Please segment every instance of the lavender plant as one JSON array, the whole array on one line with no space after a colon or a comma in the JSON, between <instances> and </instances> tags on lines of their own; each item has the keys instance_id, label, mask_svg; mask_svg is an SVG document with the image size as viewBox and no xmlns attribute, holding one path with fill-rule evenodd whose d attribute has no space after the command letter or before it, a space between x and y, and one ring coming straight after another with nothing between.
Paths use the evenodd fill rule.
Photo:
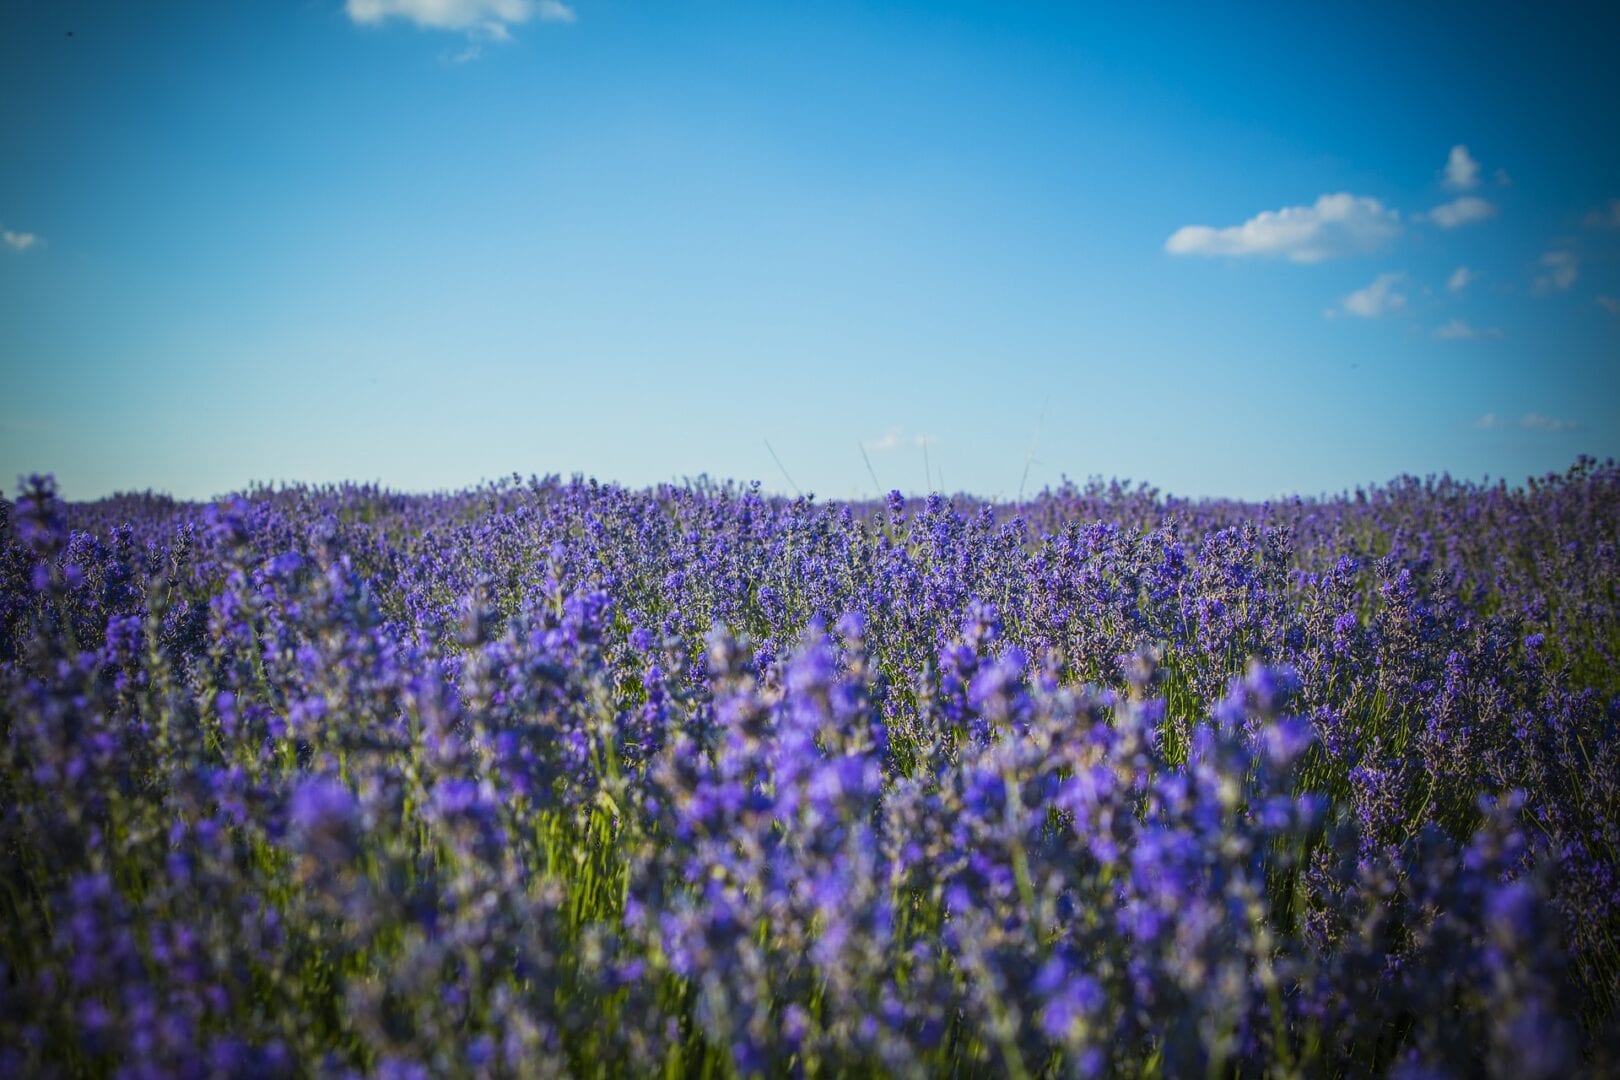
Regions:
<instances>
[{"instance_id":1,"label":"lavender plant","mask_svg":"<svg viewBox=\"0 0 1620 1080\"><path fill-rule=\"evenodd\" d=\"M580 480L514 478L461 493L405 497L367 486L259 488L205 507L140 495L74 505L36 476L0 516L0 1074L50 1076L1008 1075L1013 1076L1599 1076L1620 1068L1620 667L1620 466L1582 458L1569 472L1516 487L1406 478L1352 496L1259 505L1170 499L1141 484L1066 485L1015 507L958 497L827 505L709 481L637 491Z\"/></svg>"}]
</instances>

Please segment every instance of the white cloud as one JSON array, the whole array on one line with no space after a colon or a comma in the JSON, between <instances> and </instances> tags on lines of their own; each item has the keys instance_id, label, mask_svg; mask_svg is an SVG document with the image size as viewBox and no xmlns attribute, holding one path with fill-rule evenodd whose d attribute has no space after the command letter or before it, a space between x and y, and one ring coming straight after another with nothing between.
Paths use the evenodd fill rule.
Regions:
<instances>
[{"instance_id":1,"label":"white cloud","mask_svg":"<svg viewBox=\"0 0 1620 1080\"><path fill-rule=\"evenodd\" d=\"M1582 426L1578 421L1551 417L1530 411L1516 419L1500 417L1493 413L1484 414L1476 420L1474 426L1483 429L1508 429L1512 428L1550 432L1561 432L1579 430Z\"/></svg>"},{"instance_id":2,"label":"white cloud","mask_svg":"<svg viewBox=\"0 0 1620 1080\"><path fill-rule=\"evenodd\" d=\"M1554 418L1531 412L1523 415L1519 421L1519 426L1523 428L1555 432L1580 429L1580 422L1574 420Z\"/></svg>"},{"instance_id":3,"label":"white cloud","mask_svg":"<svg viewBox=\"0 0 1620 1080\"><path fill-rule=\"evenodd\" d=\"M1374 198L1343 193L1321 195L1312 206L1296 206L1262 212L1240 225L1221 228L1202 225L1184 226L1173 233L1165 243L1165 251L1175 255L1281 257L1299 263L1316 263L1327 259L1376 251L1400 233L1399 215Z\"/></svg>"},{"instance_id":4,"label":"white cloud","mask_svg":"<svg viewBox=\"0 0 1620 1080\"><path fill-rule=\"evenodd\" d=\"M543 22L573 23L576 18L575 10L562 0L346 0L345 10L354 23L373 25L400 18L422 28L465 32L475 43L454 58L458 61L475 59L479 53L477 42L497 42L510 40L509 28L536 19Z\"/></svg>"},{"instance_id":5,"label":"white cloud","mask_svg":"<svg viewBox=\"0 0 1620 1080\"><path fill-rule=\"evenodd\" d=\"M8 229L0 231L0 237L8 248L20 253L25 252L41 243L40 239L36 234L25 232L17 232Z\"/></svg>"},{"instance_id":6,"label":"white cloud","mask_svg":"<svg viewBox=\"0 0 1620 1080\"><path fill-rule=\"evenodd\" d=\"M1436 330L1434 336L1442 340L1486 340L1500 338L1503 332L1497 327L1475 328L1463 320L1454 318Z\"/></svg>"},{"instance_id":7,"label":"white cloud","mask_svg":"<svg viewBox=\"0 0 1620 1080\"><path fill-rule=\"evenodd\" d=\"M1435 208L1427 214L1428 219L1443 228L1449 229L1491 218L1497 214L1496 206L1484 199L1476 196L1463 196Z\"/></svg>"},{"instance_id":8,"label":"white cloud","mask_svg":"<svg viewBox=\"0 0 1620 1080\"><path fill-rule=\"evenodd\" d=\"M862 449L873 452L881 452L896 449L901 443L901 437L899 428L892 428L883 435L875 439L862 441Z\"/></svg>"},{"instance_id":9,"label":"white cloud","mask_svg":"<svg viewBox=\"0 0 1620 1080\"><path fill-rule=\"evenodd\" d=\"M1466 145L1459 144L1452 147L1443 173L1445 186L1454 190L1462 191L1471 190L1479 185L1480 165L1471 155Z\"/></svg>"},{"instance_id":10,"label":"white cloud","mask_svg":"<svg viewBox=\"0 0 1620 1080\"><path fill-rule=\"evenodd\" d=\"M1476 272L1464 266L1456 268L1448 278L1447 285L1448 290L1454 293L1460 292L1467 288L1478 276Z\"/></svg>"},{"instance_id":11,"label":"white cloud","mask_svg":"<svg viewBox=\"0 0 1620 1080\"><path fill-rule=\"evenodd\" d=\"M1386 273L1379 276L1370 284L1343 297L1338 307L1328 310L1325 314L1331 318L1341 314L1364 318L1376 318L1404 308L1408 298L1396 288L1404 281L1404 275L1399 273Z\"/></svg>"},{"instance_id":12,"label":"white cloud","mask_svg":"<svg viewBox=\"0 0 1620 1080\"><path fill-rule=\"evenodd\" d=\"M1554 250L1544 254L1537 264L1546 269L1534 279L1533 289L1537 294L1544 295L1568 290L1578 278L1578 258L1574 253L1566 250Z\"/></svg>"},{"instance_id":13,"label":"white cloud","mask_svg":"<svg viewBox=\"0 0 1620 1080\"><path fill-rule=\"evenodd\" d=\"M937 444L937 438L929 434L904 435L901 428L893 427L876 439L863 441L860 446L868 452L884 452L891 451L904 447L920 448Z\"/></svg>"},{"instance_id":14,"label":"white cloud","mask_svg":"<svg viewBox=\"0 0 1620 1080\"><path fill-rule=\"evenodd\" d=\"M1620 316L1620 298L1605 296L1598 296L1596 299L1598 304L1612 315Z\"/></svg>"},{"instance_id":15,"label":"white cloud","mask_svg":"<svg viewBox=\"0 0 1620 1080\"><path fill-rule=\"evenodd\" d=\"M346 0L346 11L353 22L369 24L380 23L392 18L400 18L426 28L450 30L467 30L525 22L534 15L532 0Z\"/></svg>"},{"instance_id":16,"label":"white cloud","mask_svg":"<svg viewBox=\"0 0 1620 1080\"><path fill-rule=\"evenodd\" d=\"M1584 220L1585 227L1597 229L1620 229L1620 199L1612 199L1603 206L1588 213Z\"/></svg>"}]
</instances>

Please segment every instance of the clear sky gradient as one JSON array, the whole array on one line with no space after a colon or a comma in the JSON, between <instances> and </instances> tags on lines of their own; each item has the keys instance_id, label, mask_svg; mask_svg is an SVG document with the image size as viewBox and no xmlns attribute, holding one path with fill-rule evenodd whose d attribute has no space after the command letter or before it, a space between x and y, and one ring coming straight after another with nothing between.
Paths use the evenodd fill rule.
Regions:
<instances>
[{"instance_id":1,"label":"clear sky gradient","mask_svg":"<svg viewBox=\"0 0 1620 1080\"><path fill-rule=\"evenodd\" d=\"M405 490L458 487L509 473L583 473L636 485L701 473L790 489L766 442L798 487L827 499L939 488L1008 498L1047 483L1099 474L1145 479L1176 493L1255 497L1340 490L1405 472L1522 478L1620 447L1620 6L1434 5L1344 8L955 3L813 4L664 0L289 0L126 3L14 0L0 7L0 474L53 470L73 498L147 487L202 498L259 481L375 480Z\"/></svg>"}]
</instances>

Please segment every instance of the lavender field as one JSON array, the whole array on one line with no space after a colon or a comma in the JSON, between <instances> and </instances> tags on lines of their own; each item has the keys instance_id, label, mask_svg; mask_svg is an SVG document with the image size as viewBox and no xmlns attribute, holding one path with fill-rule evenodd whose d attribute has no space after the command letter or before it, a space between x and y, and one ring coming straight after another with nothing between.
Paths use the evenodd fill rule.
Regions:
<instances>
[{"instance_id":1,"label":"lavender field","mask_svg":"<svg viewBox=\"0 0 1620 1080\"><path fill-rule=\"evenodd\" d=\"M702 481L647 490L519 477L453 495L407 496L364 486L256 490L207 506L147 495L76 504L36 477L0 515L0 1071L5 1076L1363 1076L1600 1076L1620 1071L1620 465L1583 458L1566 473L1509 486L1404 478L1350 496L1261 504L1170 499L1143 485L1064 486L1017 506L941 497L845 505Z\"/></svg>"}]
</instances>

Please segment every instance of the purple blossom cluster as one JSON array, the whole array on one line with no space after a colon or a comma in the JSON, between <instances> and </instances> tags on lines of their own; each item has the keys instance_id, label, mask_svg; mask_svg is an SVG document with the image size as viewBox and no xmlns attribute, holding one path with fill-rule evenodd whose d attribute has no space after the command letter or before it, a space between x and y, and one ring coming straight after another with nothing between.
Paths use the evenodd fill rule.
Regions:
<instances>
[{"instance_id":1,"label":"purple blossom cluster","mask_svg":"<svg viewBox=\"0 0 1620 1080\"><path fill-rule=\"evenodd\" d=\"M1620 467L1583 458L1569 472L1516 487L1406 478L1352 496L1262 504L1174 500L1140 484L1066 485L1016 507L958 498L828 505L704 481L637 491L579 480L517 478L457 494L405 497L367 486L259 489L205 507L141 495L73 505L37 476L0 509L0 1075L158 1077L687 1075L1328 1076L1600 1076L1620 1069Z\"/></svg>"}]
</instances>

